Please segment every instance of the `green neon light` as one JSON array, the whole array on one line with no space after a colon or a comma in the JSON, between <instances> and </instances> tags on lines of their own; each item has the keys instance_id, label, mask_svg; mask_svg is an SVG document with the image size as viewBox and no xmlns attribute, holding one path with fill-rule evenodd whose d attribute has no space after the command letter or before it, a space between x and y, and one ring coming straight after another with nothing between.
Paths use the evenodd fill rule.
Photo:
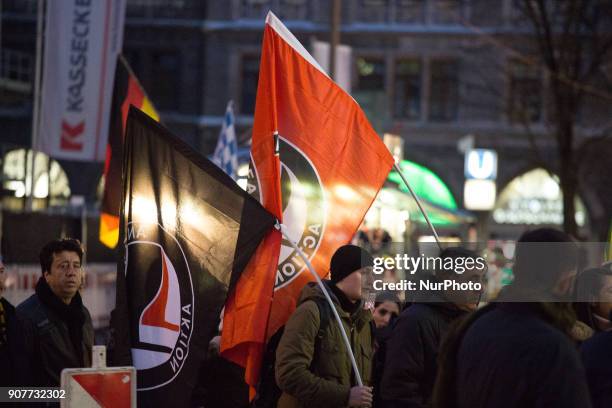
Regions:
<instances>
[{"instance_id":1,"label":"green neon light","mask_svg":"<svg viewBox=\"0 0 612 408\"><path fill-rule=\"evenodd\" d=\"M403 159L400 164L400 168L417 196L426 200L436 205L449 210L457 210L458 206L448 186L433 172L427 168L418 164ZM399 189L404 192L408 192L407 188L404 184L400 176L397 172L393 171L388 175L388 180L398 185Z\"/></svg>"}]
</instances>

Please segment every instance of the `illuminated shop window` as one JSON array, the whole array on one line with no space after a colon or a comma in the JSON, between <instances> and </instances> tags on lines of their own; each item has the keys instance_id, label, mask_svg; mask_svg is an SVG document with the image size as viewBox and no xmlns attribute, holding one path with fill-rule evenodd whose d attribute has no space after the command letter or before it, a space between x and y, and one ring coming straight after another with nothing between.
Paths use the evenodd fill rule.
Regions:
<instances>
[{"instance_id":1,"label":"illuminated shop window","mask_svg":"<svg viewBox=\"0 0 612 408\"><path fill-rule=\"evenodd\" d=\"M8 152L4 157L2 163L2 184L8 207L18 206L18 202L31 195L37 201L47 201L49 205L58 205L66 202L71 194L68 177L59 163L43 153L37 153L33 155L31 150L19 149ZM34 178L30 177L33 157L35 157L34 164ZM40 207L43 203L38 203L35 207Z\"/></svg>"},{"instance_id":2,"label":"illuminated shop window","mask_svg":"<svg viewBox=\"0 0 612 408\"><path fill-rule=\"evenodd\" d=\"M504 224L559 225L563 224L563 210L562 195L557 176L552 176L543 169L535 169L517 177L508 184L500 194L495 208L493 212L493 218L497 223ZM575 200L576 214L576 221L579 226L584 226L586 219L586 211L582 201L577 196Z\"/></svg>"}]
</instances>

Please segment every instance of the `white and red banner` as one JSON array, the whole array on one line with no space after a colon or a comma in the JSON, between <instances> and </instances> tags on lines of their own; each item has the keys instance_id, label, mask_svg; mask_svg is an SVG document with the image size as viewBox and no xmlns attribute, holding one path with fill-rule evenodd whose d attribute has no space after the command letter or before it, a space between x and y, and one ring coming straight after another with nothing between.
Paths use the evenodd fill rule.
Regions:
<instances>
[{"instance_id":1,"label":"white and red banner","mask_svg":"<svg viewBox=\"0 0 612 408\"><path fill-rule=\"evenodd\" d=\"M66 0L47 2L43 67L39 132L34 148L56 158L84 161L101 161L105 159L110 109L117 56L121 52L125 11L125 0Z\"/></svg>"}]
</instances>

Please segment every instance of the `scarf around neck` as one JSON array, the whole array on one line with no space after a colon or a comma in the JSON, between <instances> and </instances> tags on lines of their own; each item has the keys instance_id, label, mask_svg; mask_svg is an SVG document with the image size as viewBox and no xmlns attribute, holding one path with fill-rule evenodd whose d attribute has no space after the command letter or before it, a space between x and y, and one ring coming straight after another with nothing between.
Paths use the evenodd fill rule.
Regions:
<instances>
[{"instance_id":1,"label":"scarf around neck","mask_svg":"<svg viewBox=\"0 0 612 408\"><path fill-rule=\"evenodd\" d=\"M35 291L40 300L45 306L51 310L65 323L68 328L70 339L75 352L83 366L84 365L82 348L83 336L83 326L85 322L85 315L83 311L83 306L80 294L77 292L71 301L69 305L65 303L58 297L54 294L45 279L41 277L36 286Z\"/></svg>"},{"instance_id":2,"label":"scarf around neck","mask_svg":"<svg viewBox=\"0 0 612 408\"><path fill-rule=\"evenodd\" d=\"M330 282L329 286L334 294L337 298L341 307L344 311L348 313L352 316L359 310L361 306L361 302L357 301L358 302L353 302L348 298L344 292L333 283Z\"/></svg>"}]
</instances>

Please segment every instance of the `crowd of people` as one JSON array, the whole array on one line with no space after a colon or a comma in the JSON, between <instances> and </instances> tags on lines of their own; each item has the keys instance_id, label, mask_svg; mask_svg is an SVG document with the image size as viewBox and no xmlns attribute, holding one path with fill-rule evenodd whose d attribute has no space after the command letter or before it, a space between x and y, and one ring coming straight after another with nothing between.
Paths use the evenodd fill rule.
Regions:
<instances>
[{"instance_id":1,"label":"crowd of people","mask_svg":"<svg viewBox=\"0 0 612 408\"><path fill-rule=\"evenodd\" d=\"M579 253L570 236L554 229L537 229L523 234L517 243L566 243L568 249L561 254L543 249L535 257L531 247L517 245L512 284L503 288L495 301L482 306L478 293L454 294L444 292L424 300L402 301L397 292L377 292L374 304L366 308L363 291L375 260L367 250L356 245L346 245L337 249L330 262L329 279L322 281L335 310L331 308L321 287L313 282L303 288L296 310L268 348L267 358L273 358L272 364L262 364L270 373L263 375L253 407L434 407L438 408L519 407L612 407L612 263L577 272ZM94 339L91 318L79 294L83 276L83 250L78 240L60 239L48 243L40 252L41 276L32 295L15 308L1 296L5 279L5 268L0 259L0 385L7 386L58 387L62 368L90 366ZM477 253L458 247L441 250L440 258L477 257ZM215 399L217 406L249 406L246 398ZM482 280L487 271L475 267L462 273L462 279ZM214 380L240 382L240 371L231 368L232 375ZM446 279L453 271L442 270L434 273L432 279ZM217 349L213 354L215 364L202 367L221 367ZM212 407L201 400L196 406ZM518 294L530 301L516 301ZM236 386L245 391L244 383Z\"/></svg>"},{"instance_id":2,"label":"crowd of people","mask_svg":"<svg viewBox=\"0 0 612 408\"><path fill-rule=\"evenodd\" d=\"M359 288L372 259L366 251L357 247L342 247L335 253L330 266L331 280L326 282L335 307L342 316L342 324L351 341L350 345L363 385L359 383L336 325L328 325L322 336L318 331L318 312L311 298L321 291L314 286L305 288L296 311L287 324L276 354L276 378L282 394L277 407L427 407L444 408L555 407L612 407L612 264L577 273L579 250L569 235L553 229L539 229L522 234L518 243L566 243L563 253L543 248L534 253L535 245L518 245L513 269L514 281L502 290L495 302L480 306L479 297L444 294L439 298L405 304L400 314L400 301L390 293L380 293L372 313L373 324L364 324L362 297ZM442 251L440 258L463 256L471 252L462 248L449 248ZM474 278L482 277L486 270L465 271ZM434 279L444 279L445 270L435 274ZM585 292L576 297L576 290ZM527 297L528 301L515 301Z\"/></svg>"}]
</instances>

